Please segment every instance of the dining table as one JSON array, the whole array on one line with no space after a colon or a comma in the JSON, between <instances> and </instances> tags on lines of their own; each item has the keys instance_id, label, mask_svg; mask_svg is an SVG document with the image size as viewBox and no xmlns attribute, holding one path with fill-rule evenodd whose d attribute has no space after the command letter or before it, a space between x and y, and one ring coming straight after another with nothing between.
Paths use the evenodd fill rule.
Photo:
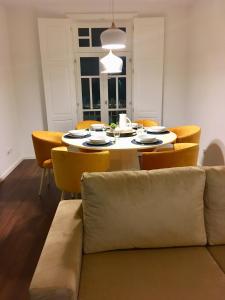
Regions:
<instances>
[{"instance_id":1,"label":"dining table","mask_svg":"<svg viewBox=\"0 0 225 300\"><path fill-rule=\"evenodd\" d=\"M168 131L157 133L148 133L148 136L156 139L156 142L146 144L146 143L137 142L136 139L137 135L135 131L131 136L122 136L115 138L113 136L109 136L108 143L103 145L89 144L90 136L96 135L107 134L107 132L88 131L86 136L81 138L73 136L67 133L62 137L62 141L67 145L69 151L78 151L81 149L92 151L103 151L105 150L110 151L110 171L121 170L140 170L139 164L138 155L141 151L153 151L158 148L173 143L177 137L175 133Z\"/></svg>"}]
</instances>

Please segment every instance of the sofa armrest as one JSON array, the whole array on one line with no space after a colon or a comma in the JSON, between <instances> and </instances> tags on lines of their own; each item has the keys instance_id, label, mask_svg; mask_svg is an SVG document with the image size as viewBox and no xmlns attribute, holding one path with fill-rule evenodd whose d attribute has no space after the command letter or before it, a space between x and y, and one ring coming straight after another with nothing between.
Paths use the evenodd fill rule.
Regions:
<instances>
[{"instance_id":1,"label":"sofa armrest","mask_svg":"<svg viewBox=\"0 0 225 300\"><path fill-rule=\"evenodd\" d=\"M39 299L46 300L66 300L77 299L82 257L82 237L83 233L82 216L82 200L68 200L66 201L61 201L58 207L49 232L30 286L30 299L35 300Z\"/></svg>"}]
</instances>

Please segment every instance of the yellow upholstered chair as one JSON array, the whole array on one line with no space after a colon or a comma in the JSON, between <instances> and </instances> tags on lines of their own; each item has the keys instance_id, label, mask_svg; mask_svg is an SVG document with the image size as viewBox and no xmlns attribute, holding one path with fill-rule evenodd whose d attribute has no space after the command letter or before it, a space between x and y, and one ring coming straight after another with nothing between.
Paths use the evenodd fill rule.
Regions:
<instances>
[{"instance_id":1,"label":"yellow upholstered chair","mask_svg":"<svg viewBox=\"0 0 225 300\"><path fill-rule=\"evenodd\" d=\"M39 196L40 196L42 191L44 180L47 171L47 173L49 179L50 173L50 169L52 169L51 149L58 146L62 146L62 137L64 133L60 132L40 131L34 131L32 134L32 139L35 153L37 162L38 164L42 169L41 182L40 181Z\"/></svg>"},{"instance_id":2,"label":"yellow upholstered chair","mask_svg":"<svg viewBox=\"0 0 225 300\"><path fill-rule=\"evenodd\" d=\"M78 129L87 129L93 124L105 124L104 122L92 120L84 120L86 121L81 121L76 124L75 128Z\"/></svg>"},{"instance_id":3,"label":"yellow upholstered chair","mask_svg":"<svg viewBox=\"0 0 225 300\"><path fill-rule=\"evenodd\" d=\"M201 129L199 126L193 125L188 125L184 126L180 126L171 128L168 129L173 132L177 135L176 143L197 143L199 144L200 139Z\"/></svg>"},{"instance_id":4,"label":"yellow upholstered chair","mask_svg":"<svg viewBox=\"0 0 225 300\"><path fill-rule=\"evenodd\" d=\"M59 147L52 149L53 170L57 187L62 191L62 200L65 192L79 194L81 189L80 184L81 177L83 172L94 172L107 171L109 168L109 151L93 152L69 152L66 147Z\"/></svg>"},{"instance_id":5,"label":"yellow upholstered chair","mask_svg":"<svg viewBox=\"0 0 225 300\"><path fill-rule=\"evenodd\" d=\"M147 170L165 168L175 167L194 166L197 164L198 154L199 148L198 144L192 143L176 143L178 144L174 144L174 149L160 152L160 150L155 152L144 152L140 153L139 161L140 163L140 168L143 170Z\"/></svg>"},{"instance_id":6,"label":"yellow upholstered chair","mask_svg":"<svg viewBox=\"0 0 225 300\"><path fill-rule=\"evenodd\" d=\"M155 126L159 125L158 122L155 121L150 119L137 119L139 120L135 120L134 122L139 124L142 125L144 126L142 127L148 127Z\"/></svg>"}]
</instances>

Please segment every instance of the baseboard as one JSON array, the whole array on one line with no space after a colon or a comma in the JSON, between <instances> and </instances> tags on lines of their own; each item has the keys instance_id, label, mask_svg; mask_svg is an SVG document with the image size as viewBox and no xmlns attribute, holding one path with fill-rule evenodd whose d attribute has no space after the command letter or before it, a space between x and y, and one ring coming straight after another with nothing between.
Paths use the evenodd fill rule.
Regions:
<instances>
[{"instance_id":1,"label":"baseboard","mask_svg":"<svg viewBox=\"0 0 225 300\"><path fill-rule=\"evenodd\" d=\"M32 156L27 156L23 157L23 159L21 160L32 159L36 159L35 155L30 155Z\"/></svg>"},{"instance_id":2,"label":"baseboard","mask_svg":"<svg viewBox=\"0 0 225 300\"><path fill-rule=\"evenodd\" d=\"M21 158L19 159L10 166L7 170L3 172L4 173L0 175L0 182L2 182L15 168L22 162L24 158Z\"/></svg>"}]
</instances>

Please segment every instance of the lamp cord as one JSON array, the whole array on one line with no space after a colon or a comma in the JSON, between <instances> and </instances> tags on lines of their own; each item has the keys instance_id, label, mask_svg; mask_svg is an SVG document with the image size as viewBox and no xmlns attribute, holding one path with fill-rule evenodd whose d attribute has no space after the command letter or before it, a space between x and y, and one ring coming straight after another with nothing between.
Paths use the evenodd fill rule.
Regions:
<instances>
[{"instance_id":1,"label":"lamp cord","mask_svg":"<svg viewBox=\"0 0 225 300\"><path fill-rule=\"evenodd\" d=\"M114 2L115 1L111 0L111 4L112 16L112 24L115 24L114 19Z\"/></svg>"}]
</instances>

